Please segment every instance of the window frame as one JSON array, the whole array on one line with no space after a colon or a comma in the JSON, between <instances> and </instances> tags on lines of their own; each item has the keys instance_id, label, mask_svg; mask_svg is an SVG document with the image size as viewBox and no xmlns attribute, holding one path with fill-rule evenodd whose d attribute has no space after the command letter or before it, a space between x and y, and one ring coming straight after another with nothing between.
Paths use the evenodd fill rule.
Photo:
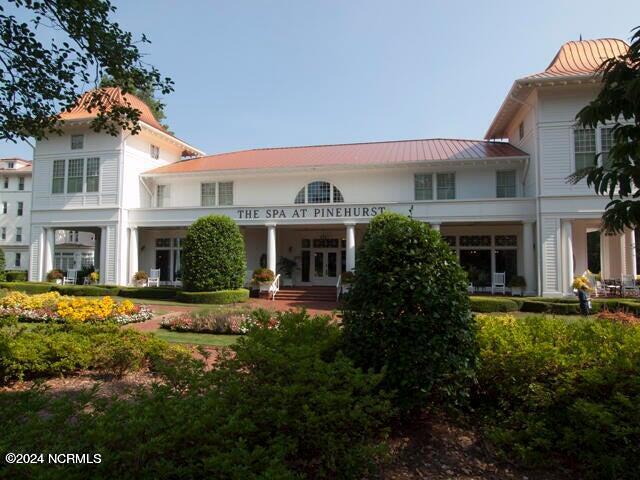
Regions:
<instances>
[{"instance_id":1,"label":"window frame","mask_svg":"<svg viewBox=\"0 0 640 480\"><path fill-rule=\"evenodd\" d=\"M22 231L22 227L16 227L16 242L22 242L22 236L23 232Z\"/></svg>"},{"instance_id":2,"label":"window frame","mask_svg":"<svg viewBox=\"0 0 640 480\"><path fill-rule=\"evenodd\" d=\"M440 172L436 173L436 200L456 200L456 171L452 172ZM448 191L450 188L452 192L452 196L442 196L441 193L445 189L439 184L441 183L440 178L446 176L453 179L452 185L446 187Z\"/></svg>"},{"instance_id":3,"label":"window frame","mask_svg":"<svg viewBox=\"0 0 640 480\"><path fill-rule=\"evenodd\" d=\"M66 169L67 159L57 159L53 160L52 167L52 174L51 193L54 195L65 194L66 186ZM56 175L56 165L62 165L62 175ZM56 181L61 182L60 186L57 184ZM57 190L56 186L58 185L59 191L55 191Z\"/></svg>"},{"instance_id":4,"label":"window frame","mask_svg":"<svg viewBox=\"0 0 640 480\"><path fill-rule=\"evenodd\" d=\"M170 200L170 184L157 184L156 187L156 208L165 208L169 206ZM160 195L161 188L163 193Z\"/></svg>"},{"instance_id":5,"label":"window frame","mask_svg":"<svg viewBox=\"0 0 640 480\"><path fill-rule=\"evenodd\" d=\"M17 252L15 253L14 262L14 267L21 267L21 252Z\"/></svg>"},{"instance_id":6,"label":"window frame","mask_svg":"<svg viewBox=\"0 0 640 480\"><path fill-rule=\"evenodd\" d=\"M496 198L514 198L518 196L518 188L517 169L506 169L504 170L496 170ZM500 184L500 174L513 174L513 185ZM512 188L513 195L501 194L500 191L501 188Z\"/></svg>"},{"instance_id":7,"label":"window frame","mask_svg":"<svg viewBox=\"0 0 640 480\"><path fill-rule=\"evenodd\" d=\"M100 157L89 157L85 159L84 172L84 193L100 193ZM90 166L95 168L95 175L89 175L90 170ZM91 182L91 190L90 187L90 180ZM95 181L95 186L93 185Z\"/></svg>"},{"instance_id":8,"label":"window frame","mask_svg":"<svg viewBox=\"0 0 640 480\"><path fill-rule=\"evenodd\" d=\"M150 144L150 157L153 159L158 160L160 157L160 149L157 145L153 144Z\"/></svg>"},{"instance_id":9,"label":"window frame","mask_svg":"<svg viewBox=\"0 0 640 480\"><path fill-rule=\"evenodd\" d=\"M333 183L326 180L312 180L304 185L297 193L294 199L293 203L297 205L307 204L314 205L318 205L341 204L345 203L344 196L340 188L339 188ZM326 191L329 201L327 202L310 202L310 196L309 187L315 184L323 184L322 187L328 186L328 190Z\"/></svg>"},{"instance_id":10,"label":"window frame","mask_svg":"<svg viewBox=\"0 0 640 480\"><path fill-rule=\"evenodd\" d=\"M200 205L204 207L217 206L217 193L218 189L217 186L217 182L201 182L201 200ZM209 191L210 192L205 193L205 186L213 187L213 192ZM210 203L205 203L205 198L209 199Z\"/></svg>"},{"instance_id":11,"label":"window frame","mask_svg":"<svg viewBox=\"0 0 640 480\"><path fill-rule=\"evenodd\" d=\"M234 181L228 182L218 182L217 186L218 206L230 206L234 204ZM224 193L225 195L225 201L222 200L223 196L223 188L227 189ZM228 189L230 185L230 192Z\"/></svg>"},{"instance_id":12,"label":"window frame","mask_svg":"<svg viewBox=\"0 0 640 480\"><path fill-rule=\"evenodd\" d=\"M573 150L573 166L575 172L591 166L596 166L598 162L598 144L599 128L592 128L574 127L573 130L572 146ZM580 132L580 136L582 136L582 132L590 132L593 136L593 162L591 165L587 165L584 159L581 159L581 167L578 166L578 155L591 155L591 151L582 151L583 148L578 149L578 141L585 143L585 139L580 139L578 134ZM590 139L588 143L591 143Z\"/></svg>"},{"instance_id":13,"label":"window frame","mask_svg":"<svg viewBox=\"0 0 640 480\"><path fill-rule=\"evenodd\" d=\"M433 172L429 173L414 173L414 200L419 201L426 201L434 199L434 177ZM418 198L418 177L422 177L430 179L430 184L428 188L430 192L430 196L425 196L425 198ZM421 189L427 191L427 187L421 187Z\"/></svg>"},{"instance_id":14,"label":"window frame","mask_svg":"<svg viewBox=\"0 0 640 480\"><path fill-rule=\"evenodd\" d=\"M83 150L84 148L84 134L73 134L71 135L70 136L70 149L73 150ZM79 145L78 147L78 143L74 143L74 140L79 140Z\"/></svg>"},{"instance_id":15,"label":"window frame","mask_svg":"<svg viewBox=\"0 0 640 480\"><path fill-rule=\"evenodd\" d=\"M5 189L9 189L9 178L8 176L4 176L3 181L3 188Z\"/></svg>"},{"instance_id":16,"label":"window frame","mask_svg":"<svg viewBox=\"0 0 640 480\"><path fill-rule=\"evenodd\" d=\"M0 230L0 240L6 240L6 227L1 227Z\"/></svg>"},{"instance_id":17,"label":"window frame","mask_svg":"<svg viewBox=\"0 0 640 480\"><path fill-rule=\"evenodd\" d=\"M23 176L19 176L18 179L18 190L20 191L24 191L25 187L25 177Z\"/></svg>"},{"instance_id":18,"label":"window frame","mask_svg":"<svg viewBox=\"0 0 640 480\"><path fill-rule=\"evenodd\" d=\"M73 194L84 193L85 169L85 158L73 158L68 160L67 165L66 192L68 194ZM71 191L69 186L74 185L74 188L77 188L76 185L79 179L79 190L75 190ZM77 168L73 171L74 175L73 177L71 176L72 170L72 166L76 168L79 164L80 168L79 172ZM71 181L74 180L73 184Z\"/></svg>"},{"instance_id":19,"label":"window frame","mask_svg":"<svg viewBox=\"0 0 640 480\"><path fill-rule=\"evenodd\" d=\"M7 214L8 212L8 203L7 201L3 201L2 204L2 214Z\"/></svg>"},{"instance_id":20,"label":"window frame","mask_svg":"<svg viewBox=\"0 0 640 480\"><path fill-rule=\"evenodd\" d=\"M16 213L17 211L17 216L23 216L24 210L24 202L22 201L18 201L17 204L17 208Z\"/></svg>"}]
</instances>

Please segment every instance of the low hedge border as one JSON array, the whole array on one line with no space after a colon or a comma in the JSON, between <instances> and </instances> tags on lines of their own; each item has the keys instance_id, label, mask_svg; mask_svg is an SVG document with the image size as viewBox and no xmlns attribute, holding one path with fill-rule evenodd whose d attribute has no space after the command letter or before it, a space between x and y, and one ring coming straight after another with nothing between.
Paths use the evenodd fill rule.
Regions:
<instances>
[{"instance_id":1,"label":"low hedge border","mask_svg":"<svg viewBox=\"0 0 640 480\"><path fill-rule=\"evenodd\" d=\"M175 288L159 287L120 287L118 294L120 296L129 298L148 299L175 300L179 290Z\"/></svg>"},{"instance_id":2,"label":"low hedge border","mask_svg":"<svg viewBox=\"0 0 640 480\"><path fill-rule=\"evenodd\" d=\"M25 270L5 270L6 282L26 282L28 279L28 272Z\"/></svg>"},{"instance_id":3,"label":"low hedge border","mask_svg":"<svg viewBox=\"0 0 640 480\"><path fill-rule=\"evenodd\" d=\"M223 290L211 292L192 292L178 291L176 295L176 300L188 303L224 304L246 302L249 298L249 290L242 288L241 289L229 290Z\"/></svg>"},{"instance_id":4,"label":"low hedge border","mask_svg":"<svg viewBox=\"0 0 640 480\"><path fill-rule=\"evenodd\" d=\"M475 312L481 313L504 312L511 312L520 310L520 306L517 302L510 298L482 297L470 297L471 310Z\"/></svg>"}]
</instances>

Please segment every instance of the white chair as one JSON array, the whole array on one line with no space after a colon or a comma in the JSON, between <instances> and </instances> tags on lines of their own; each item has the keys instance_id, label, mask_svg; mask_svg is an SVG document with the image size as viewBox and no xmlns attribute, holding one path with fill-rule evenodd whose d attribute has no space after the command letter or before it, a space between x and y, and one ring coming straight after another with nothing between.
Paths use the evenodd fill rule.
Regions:
<instances>
[{"instance_id":1,"label":"white chair","mask_svg":"<svg viewBox=\"0 0 640 480\"><path fill-rule=\"evenodd\" d=\"M492 288L492 294L495 294L496 290L501 291L504 296L506 293L505 272L501 272L499 273L494 273L493 277Z\"/></svg>"},{"instance_id":2,"label":"white chair","mask_svg":"<svg viewBox=\"0 0 640 480\"><path fill-rule=\"evenodd\" d=\"M153 286L159 287L160 285L160 269L150 269L150 274L148 279L147 280L147 285L148 287Z\"/></svg>"},{"instance_id":3,"label":"white chair","mask_svg":"<svg viewBox=\"0 0 640 480\"><path fill-rule=\"evenodd\" d=\"M621 285L622 295L625 296L629 293L633 295L637 296L640 290L636 284L634 275L622 275L622 281Z\"/></svg>"},{"instance_id":4,"label":"white chair","mask_svg":"<svg viewBox=\"0 0 640 480\"><path fill-rule=\"evenodd\" d=\"M468 285L467 289L469 294L471 294L475 293L475 288L472 282L469 282Z\"/></svg>"},{"instance_id":5,"label":"white chair","mask_svg":"<svg viewBox=\"0 0 640 480\"><path fill-rule=\"evenodd\" d=\"M271 283L261 283L259 287L259 292L261 293L266 292L268 296L271 300L274 300L276 295L279 291L280 287L280 274L277 274L274 279Z\"/></svg>"},{"instance_id":6,"label":"white chair","mask_svg":"<svg viewBox=\"0 0 640 480\"><path fill-rule=\"evenodd\" d=\"M67 271L67 275L63 277L63 285L71 284L74 285L77 283L77 270L73 269L71 269Z\"/></svg>"}]
</instances>

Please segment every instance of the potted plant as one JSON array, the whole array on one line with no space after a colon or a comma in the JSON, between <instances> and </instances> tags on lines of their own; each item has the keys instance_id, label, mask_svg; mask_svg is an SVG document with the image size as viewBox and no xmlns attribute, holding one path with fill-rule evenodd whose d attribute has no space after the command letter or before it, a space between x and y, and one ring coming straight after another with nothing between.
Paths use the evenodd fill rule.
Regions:
<instances>
[{"instance_id":1,"label":"potted plant","mask_svg":"<svg viewBox=\"0 0 640 480\"><path fill-rule=\"evenodd\" d=\"M509 280L508 285L511 289L512 295L517 295L524 296L524 289L526 286L526 281L524 277L516 275Z\"/></svg>"},{"instance_id":2,"label":"potted plant","mask_svg":"<svg viewBox=\"0 0 640 480\"><path fill-rule=\"evenodd\" d=\"M144 271L139 271L134 274L133 279L135 285L139 287L145 286L148 279L148 274Z\"/></svg>"},{"instance_id":3,"label":"potted plant","mask_svg":"<svg viewBox=\"0 0 640 480\"><path fill-rule=\"evenodd\" d=\"M271 270L267 268L258 268L253 272L252 281L252 285L258 286L258 295L263 292L269 292L270 287L275 278L275 273Z\"/></svg>"},{"instance_id":4,"label":"potted plant","mask_svg":"<svg viewBox=\"0 0 640 480\"><path fill-rule=\"evenodd\" d=\"M282 280L282 286L293 286L293 273L296 267L297 267L297 263L293 260L285 257L281 257L278 264L279 270L283 277Z\"/></svg>"},{"instance_id":5,"label":"potted plant","mask_svg":"<svg viewBox=\"0 0 640 480\"><path fill-rule=\"evenodd\" d=\"M100 278L99 274L100 273L96 271L89 273L89 280L91 284L97 284Z\"/></svg>"},{"instance_id":6,"label":"potted plant","mask_svg":"<svg viewBox=\"0 0 640 480\"><path fill-rule=\"evenodd\" d=\"M57 284L61 284L63 280L64 276L64 272L59 269L52 269L52 270L48 272L47 277L46 277L48 282L52 282Z\"/></svg>"}]
</instances>

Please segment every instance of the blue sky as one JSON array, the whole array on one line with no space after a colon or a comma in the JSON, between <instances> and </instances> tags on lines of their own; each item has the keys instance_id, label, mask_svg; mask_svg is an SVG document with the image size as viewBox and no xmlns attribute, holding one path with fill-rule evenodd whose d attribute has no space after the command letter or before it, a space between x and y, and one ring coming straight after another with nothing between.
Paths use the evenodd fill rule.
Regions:
<instances>
[{"instance_id":1,"label":"blue sky","mask_svg":"<svg viewBox=\"0 0 640 480\"><path fill-rule=\"evenodd\" d=\"M261 147L390 140L433 137L482 138L514 79L544 69L564 41L605 37L629 38L631 29L640 23L640 2L634 1L439 1L398 0L378 1L257 1L142 1L115 0L117 21L136 35L144 33L154 42L144 47L147 61L175 80L175 92L165 97L167 121L176 135L209 153ZM0 144L0 157L15 156L31 158L31 148L24 144Z\"/></svg>"}]
</instances>

